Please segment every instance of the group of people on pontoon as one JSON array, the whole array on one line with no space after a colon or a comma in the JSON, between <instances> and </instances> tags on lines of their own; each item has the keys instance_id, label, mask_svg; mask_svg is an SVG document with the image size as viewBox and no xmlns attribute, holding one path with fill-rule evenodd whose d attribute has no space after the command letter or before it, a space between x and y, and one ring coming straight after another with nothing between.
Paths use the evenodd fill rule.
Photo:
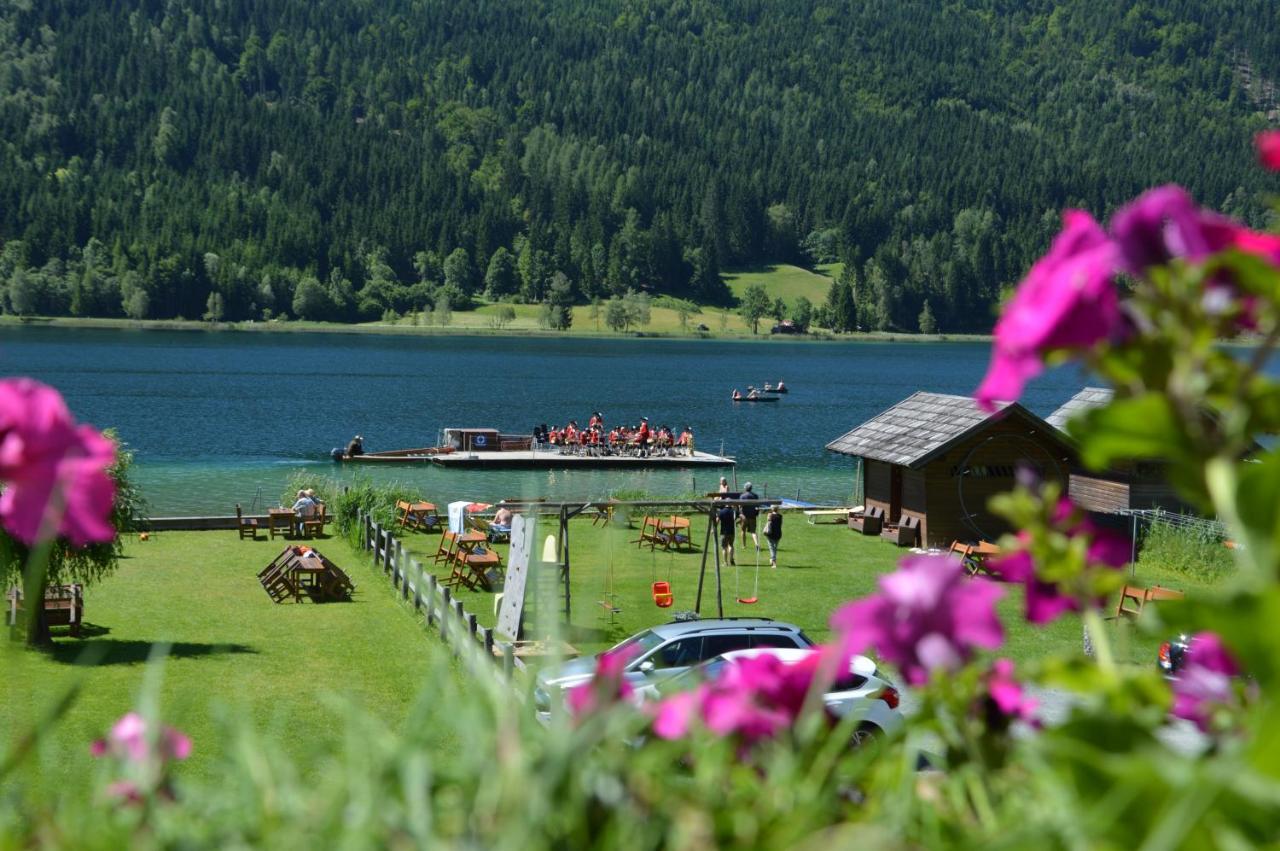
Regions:
<instances>
[{"instance_id":1,"label":"group of people on pontoon","mask_svg":"<svg viewBox=\"0 0 1280 851\"><path fill-rule=\"evenodd\" d=\"M576 420L571 420L563 427L549 427L543 424L534 428L534 438L537 445L557 447L562 453L581 454L594 456L623 455L646 457L653 455L694 455L694 437L692 428L686 425L678 434L665 424L652 428L646 416L636 426L620 425L606 427L603 416L596 411L588 420L585 427L579 426Z\"/></svg>"}]
</instances>

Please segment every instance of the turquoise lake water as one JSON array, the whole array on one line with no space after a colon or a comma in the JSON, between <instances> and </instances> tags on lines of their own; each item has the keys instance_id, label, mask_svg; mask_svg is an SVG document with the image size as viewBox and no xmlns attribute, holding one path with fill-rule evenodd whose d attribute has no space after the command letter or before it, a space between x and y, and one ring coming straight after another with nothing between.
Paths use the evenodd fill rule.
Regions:
<instances>
[{"instance_id":1,"label":"turquoise lake water","mask_svg":"<svg viewBox=\"0 0 1280 851\"><path fill-rule=\"evenodd\" d=\"M490 427L526 433L537 423L583 422L597 409L608 421L694 427L699 449L733 455L739 484L753 480L758 491L822 503L845 503L853 489L854 460L825 451L824 444L918 390L969 395L983 376L990 352L988 343L850 343L744 342L177 332L0 327L0 376L29 375L59 388L77 417L100 428L115 427L137 454L137 476L156 516L195 513L231 513L236 501L247 507L278 504L293 472L306 469L345 478L357 475L406 483L437 503L462 498L489 502L508 497L601 498L623 488L663 494L713 490L719 471L466 471L413 466L354 470L331 463L327 453L360 432L369 451L432 445L443 426ZM1031 385L1023 402L1045 416L1088 382L1075 367L1053 370ZM775 405L732 404L732 389L784 380L792 392Z\"/></svg>"}]
</instances>

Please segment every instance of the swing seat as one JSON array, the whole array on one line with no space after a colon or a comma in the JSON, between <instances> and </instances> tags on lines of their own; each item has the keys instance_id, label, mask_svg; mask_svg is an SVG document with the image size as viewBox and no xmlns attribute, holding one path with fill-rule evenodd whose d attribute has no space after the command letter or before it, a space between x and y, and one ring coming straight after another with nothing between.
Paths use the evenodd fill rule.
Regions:
<instances>
[{"instance_id":1,"label":"swing seat","mask_svg":"<svg viewBox=\"0 0 1280 851\"><path fill-rule=\"evenodd\" d=\"M660 608L666 608L672 606L674 602L674 596L671 590L669 582L663 581L657 581L652 584L652 596L655 604Z\"/></svg>"},{"instance_id":2,"label":"swing seat","mask_svg":"<svg viewBox=\"0 0 1280 851\"><path fill-rule=\"evenodd\" d=\"M737 598L737 602L741 604L754 604L758 603L758 597L752 596L754 597L742 598Z\"/></svg>"}]
</instances>

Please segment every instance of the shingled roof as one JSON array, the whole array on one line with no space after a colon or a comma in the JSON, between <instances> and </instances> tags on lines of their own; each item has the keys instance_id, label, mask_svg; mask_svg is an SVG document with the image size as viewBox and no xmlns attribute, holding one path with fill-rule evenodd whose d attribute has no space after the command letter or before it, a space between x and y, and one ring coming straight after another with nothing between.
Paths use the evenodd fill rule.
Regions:
<instances>
[{"instance_id":1,"label":"shingled roof","mask_svg":"<svg viewBox=\"0 0 1280 851\"><path fill-rule=\"evenodd\" d=\"M996 412L983 411L971 397L932 393L919 391L825 446L829 451L916 468L922 466L988 422L1016 415L1044 428L1045 422L1017 403L998 403ZM1046 433L1056 434L1046 427Z\"/></svg>"},{"instance_id":2,"label":"shingled roof","mask_svg":"<svg viewBox=\"0 0 1280 851\"><path fill-rule=\"evenodd\" d=\"M1065 431L1067 422L1079 414L1091 409L1101 407L1109 403L1114 395L1114 391L1109 388L1086 387L1075 395L1046 418L1048 423L1061 431Z\"/></svg>"}]
</instances>

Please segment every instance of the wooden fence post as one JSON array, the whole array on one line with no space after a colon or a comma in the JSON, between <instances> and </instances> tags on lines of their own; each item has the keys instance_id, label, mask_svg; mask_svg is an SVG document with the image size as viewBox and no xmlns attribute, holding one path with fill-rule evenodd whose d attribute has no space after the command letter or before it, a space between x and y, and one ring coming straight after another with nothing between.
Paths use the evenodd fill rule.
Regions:
<instances>
[{"instance_id":1,"label":"wooden fence post","mask_svg":"<svg viewBox=\"0 0 1280 851\"><path fill-rule=\"evenodd\" d=\"M502 649L503 653L503 672L507 680L511 680L513 676L514 666L514 646L510 643L503 643Z\"/></svg>"},{"instance_id":2,"label":"wooden fence post","mask_svg":"<svg viewBox=\"0 0 1280 851\"><path fill-rule=\"evenodd\" d=\"M411 559L409 563L413 589L413 605L416 611L421 608L421 592L423 576L423 569L420 563L415 559ZM407 581L404 590L404 598L408 600L408 590L409 584Z\"/></svg>"},{"instance_id":3,"label":"wooden fence post","mask_svg":"<svg viewBox=\"0 0 1280 851\"><path fill-rule=\"evenodd\" d=\"M426 621L429 627L434 621L435 603L437 596L438 578L433 574L427 578L427 602Z\"/></svg>"},{"instance_id":4,"label":"wooden fence post","mask_svg":"<svg viewBox=\"0 0 1280 851\"><path fill-rule=\"evenodd\" d=\"M385 573L389 573L392 569L392 564L393 548L392 544L393 538L390 530L383 530L383 545L384 561L383 568Z\"/></svg>"},{"instance_id":5,"label":"wooden fence post","mask_svg":"<svg viewBox=\"0 0 1280 851\"><path fill-rule=\"evenodd\" d=\"M493 649L494 645L493 630L490 628L482 628L481 633L481 637L486 658L491 661L493 660Z\"/></svg>"},{"instance_id":6,"label":"wooden fence post","mask_svg":"<svg viewBox=\"0 0 1280 851\"><path fill-rule=\"evenodd\" d=\"M465 613L469 637L474 641L476 639L478 626L477 617L474 613Z\"/></svg>"},{"instance_id":7,"label":"wooden fence post","mask_svg":"<svg viewBox=\"0 0 1280 851\"><path fill-rule=\"evenodd\" d=\"M448 623L452 600L452 593L450 587L444 587L442 593L442 605L440 613L440 632L442 640L448 643Z\"/></svg>"}]
</instances>

